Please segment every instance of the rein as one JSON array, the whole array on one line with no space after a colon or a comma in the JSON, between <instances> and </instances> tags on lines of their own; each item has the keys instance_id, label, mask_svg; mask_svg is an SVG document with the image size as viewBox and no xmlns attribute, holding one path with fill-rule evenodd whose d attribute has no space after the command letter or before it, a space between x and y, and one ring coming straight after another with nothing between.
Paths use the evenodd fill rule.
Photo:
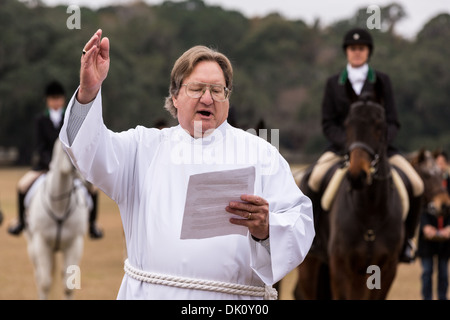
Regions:
<instances>
[{"instance_id":1,"label":"rein","mask_svg":"<svg viewBox=\"0 0 450 320\"><path fill-rule=\"evenodd\" d=\"M356 142L351 143L348 149L349 149L349 152L357 148L360 148L364 150L370 154L372 158L379 157L378 155L373 148L366 143L364 142L358 141L354 141Z\"/></svg>"}]
</instances>

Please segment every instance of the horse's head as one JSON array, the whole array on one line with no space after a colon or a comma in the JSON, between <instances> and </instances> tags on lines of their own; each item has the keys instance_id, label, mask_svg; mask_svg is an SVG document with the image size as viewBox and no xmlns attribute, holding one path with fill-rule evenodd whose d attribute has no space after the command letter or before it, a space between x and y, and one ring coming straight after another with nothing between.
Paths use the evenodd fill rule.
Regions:
<instances>
[{"instance_id":1,"label":"horse's head","mask_svg":"<svg viewBox=\"0 0 450 320\"><path fill-rule=\"evenodd\" d=\"M442 181L442 173L434 158L432 153L429 150L421 149L411 161L412 165L422 179L424 184L424 201L427 205L430 212L436 215L445 215L450 214L450 197L447 191L443 186Z\"/></svg>"},{"instance_id":2,"label":"horse's head","mask_svg":"<svg viewBox=\"0 0 450 320\"><path fill-rule=\"evenodd\" d=\"M56 170L63 174L70 174L74 172L75 171L75 167L73 166L71 161L69 157L63 149L61 141L58 139L56 139L53 149L51 162L50 163L50 170L54 171Z\"/></svg>"},{"instance_id":3,"label":"horse's head","mask_svg":"<svg viewBox=\"0 0 450 320\"><path fill-rule=\"evenodd\" d=\"M384 157L386 150L386 131L385 112L382 106L368 99L364 99L351 104L348 116L345 122L346 134L346 146L349 153L349 164L348 173L352 187L359 188L372 183L372 174L378 170L380 157Z\"/></svg>"}]
</instances>

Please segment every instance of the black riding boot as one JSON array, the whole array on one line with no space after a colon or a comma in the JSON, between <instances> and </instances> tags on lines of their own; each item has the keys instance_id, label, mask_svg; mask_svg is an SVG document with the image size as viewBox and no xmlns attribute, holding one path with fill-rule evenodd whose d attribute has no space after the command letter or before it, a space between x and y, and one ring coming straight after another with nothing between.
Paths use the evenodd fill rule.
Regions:
<instances>
[{"instance_id":1,"label":"black riding boot","mask_svg":"<svg viewBox=\"0 0 450 320\"><path fill-rule=\"evenodd\" d=\"M89 213L89 234L92 239L99 239L103 237L103 232L96 226L96 222L98 207L98 193L90 193L93 202L93 206L91 211Z\"/></svg>"},{"instance_id":2,"label":"black riding boot","mask_svg":"<svg viewBox=\"0 0 450 320\"><path fill-rule=\"evenodd\" d=\"M416 247L413 241L420 219L420 216L422 208L422 196L410 198L410 209L407 217L404 223L405 227L405 236L404 243L399 260L400 262L409 263L413 262L415 259Z\"/></svg>"},{"instance_id":3,"label":"black riding boot","mask_svg":"<svg viewBox=\"0 0 450 320\"><path fill-rule=\"evenodd\" d=\"M12 235L18 236L22 232L25 227L25 205L24 201L25 199L26 193L18 192L18 220L16 224L16 225L9 227L8 232Z\"/></svg>"}]
</instances>

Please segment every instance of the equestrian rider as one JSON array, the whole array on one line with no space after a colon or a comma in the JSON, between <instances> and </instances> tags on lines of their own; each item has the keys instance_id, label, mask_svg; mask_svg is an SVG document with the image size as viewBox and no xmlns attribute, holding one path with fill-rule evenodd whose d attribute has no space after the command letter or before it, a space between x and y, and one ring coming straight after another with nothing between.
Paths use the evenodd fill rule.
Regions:
<instances>
[{"instance_id":1,"label":"equestrian rider","mask_svg":"<svg viewBox=\"0 0 450 320\"><path fill-rule=\"evenodd\" d=\"M40 113L35 120L35 132L37 160L30 170L20 179L17 186L18 194L18 220L16 224L9 227L8 232L13 235L20 235L26 225L25 218L25 197L32 185L41 175L49 170L49 165L51 160L54 143L58 137L63 121L65 109L65 92L63 87L58 81L53 81L46 85L45 94L47 107L44 112ZM98 190L92 185L88 184L87 188L93 200L93 206L89 218L89 229L90 237L94 239L102 238L103 234L101 230L97 228L96 223L98 196Z\"/></svg>"},{"instance_id":2,"label":"equestrian rider","mask_svg":"<svg viewBox=\"0 0 450 320\"><path fill-rule=\"evenodd\" d=\"M422 180L407 160L399 154L399 150L392 145L400 127L390 79L388 75L372 68L368 63L374 49L373 40L369 32L360 28L355 28L348 31L344 36L342 46L347 58L346 68L339 73L328 78L326 85L322 103L322 130L329 143L325 151L318 160L311 173L308 183L309 190L304 193L317 199L322 180L329 169L335 164L342 161L346 151L345 146L346 136L344 126L344 122L348 114L350 105L358 100L361 95L370 95L375 101L384 107L387 123L387 154L392 165L401 170L411 183L412 193L410 197L410 209L405 224L405 242L400 259L403 262L409 262L414 259L415 251L412 239L415 235L419 219L421 197L424 189Z\"/></svg>"}]
</instances>

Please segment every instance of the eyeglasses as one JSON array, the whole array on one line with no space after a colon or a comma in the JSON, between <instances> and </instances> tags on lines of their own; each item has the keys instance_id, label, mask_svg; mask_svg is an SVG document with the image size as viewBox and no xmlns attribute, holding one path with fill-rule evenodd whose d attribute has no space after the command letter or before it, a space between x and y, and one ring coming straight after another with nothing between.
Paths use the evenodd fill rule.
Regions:
<instances>
[{"instance_id":1,"label":"eyeglasses","mask_svg":"<svg viewBox=\"0 0 450 320\"><path fill-rule=\"evenodd\" d=\"M219 102L223 102L227 100L230 96L231 90L221 85L211 84L199 82L190 82L192 83L183 84L186 88L186 94L192 98L197 99L203 96L207 89L209 90L212 97L214 101Z\"/></svg>"}]
</instances>

